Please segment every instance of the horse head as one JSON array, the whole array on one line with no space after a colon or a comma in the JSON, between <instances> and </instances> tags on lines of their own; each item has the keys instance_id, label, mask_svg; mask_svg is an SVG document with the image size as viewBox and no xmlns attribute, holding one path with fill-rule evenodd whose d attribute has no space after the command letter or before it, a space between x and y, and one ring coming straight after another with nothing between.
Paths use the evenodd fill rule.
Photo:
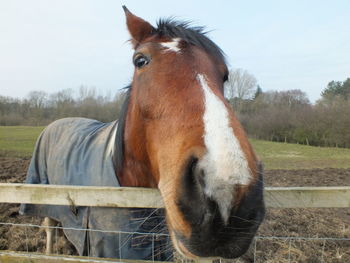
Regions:
<instances>
[{"instance_id":1,"label":"horse head","mask_svg":"<svg viewBox=\"0 0 350 263\"><path fill-rule=\"evenodd\" d=\"M216 257L233 258L242 255L248 248L264 216L263 187L261 166L241 126L223 95L224 82L227 81L228 71L223 53L219 47L206 36L201 27L190 27L188 23L179 22L172 20L160 20L156 27L136 16L124 7L128 29L131 36L131 42L134 50L133 61L135 68L129 95L123 132L123 168L118 176L123 186L158 187L164 200L169 231L175 248L182 254L190 258L201 257Z\"/></svg>"}]
</instances>

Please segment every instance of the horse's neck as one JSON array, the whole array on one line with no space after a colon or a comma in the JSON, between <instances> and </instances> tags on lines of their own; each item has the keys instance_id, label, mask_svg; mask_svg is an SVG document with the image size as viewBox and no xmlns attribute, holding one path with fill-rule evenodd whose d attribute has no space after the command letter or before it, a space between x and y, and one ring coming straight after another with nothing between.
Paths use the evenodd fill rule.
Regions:
<instances>
[{"instance_id":1,"label":"horse's neck","mask_svg":"<svg viewBox=\"0 0 350 263\"><path fill-rule=\"evenodd\" d=\"M152 173L151 168L149 157L146 148L146 137L143 133L145 130L141 121L132 118L128 119L125 127L124 136L124 157L123 168L121 172L118 176L121 186L140 187L157 187L157 184Z\"/></svg>"},{"instance_id":2,"label":"horse's neck","mask_svg":"<svg viewBox=\"0 0 350 263\"><path fill-rule=\"evenodd\" d=\"M121 186L136 187L149 187L153 188L157 187L157 185L151 174L150 170L143 164L142 163L132 159L130 159L126 157L121 175L118 178L120 182Z\"/></svg>"}]
</instances>

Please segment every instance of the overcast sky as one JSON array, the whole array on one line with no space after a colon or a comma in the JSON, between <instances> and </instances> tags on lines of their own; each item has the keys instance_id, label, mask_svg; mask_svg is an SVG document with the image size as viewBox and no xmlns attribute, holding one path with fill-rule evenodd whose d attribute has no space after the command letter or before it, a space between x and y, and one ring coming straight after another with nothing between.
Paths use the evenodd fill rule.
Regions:
<instances>
[{"instance_id":1,"label":"overcast sky","mask_svg":"<svg viewBox=\"0 0 350 263\"><path fill-rule=\"evenodd\" d=\"M273 1L202 1L179 0L175 1L97 0L62 0L58 1L38 0L0 0L0 95L24 98L31 90L42 90L50 93L69 88L76 89L81 85L94 86L103 94L113 93L130 82L133 68L131 63L132 49L127 41L129 37L126 29L124 13L121 6L125 4L132 12L153 24L161 17L175 16L179 19L192 20L197 25L205 25L211 31L209 35L226 53L231 67L246 69L255 76L264 91L274 90L300 89L306 92L312 102L318 99L323 88L332 80L344 80L350 76L350 1L293 0Z\"/></svg>"}]
</instances>

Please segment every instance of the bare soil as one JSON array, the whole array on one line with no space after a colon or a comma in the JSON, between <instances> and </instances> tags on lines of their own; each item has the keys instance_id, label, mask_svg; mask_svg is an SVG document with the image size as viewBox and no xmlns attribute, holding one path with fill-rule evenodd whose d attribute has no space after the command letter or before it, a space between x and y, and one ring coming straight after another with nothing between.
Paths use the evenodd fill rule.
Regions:
<instances>
[{"instance_id":1,"label":"bare soil","mask_svg":"<svg viewBox=\"0 0 350 263\"><path fill-rule=\"evenodd\" d=\"M258 236L265 237L297 237L312 238L311 240L277 239L257 239L256 244L253 244L249 252L240 260L224 262L253 262L255 253L256 262L350 262L350 240L324 240L320 238L350 238L350 208L346 209L268 209L265 221L259 229ZM7 225L1 225L1 223L18 223L40 225L43 219L23 216L18 214L19 205L7 204L0 204L0 250L32 251L43 252L45 248L45 232L34 227L22 227ZM350 186L350 169L325 168L325 169L290 170L273 170L265 171L265 186ZM26 171L30 160L23 158L0 158L0 182L11 183L22 183L25 179ZM76 254L75 250L65 239L61 233L57 233L54 249L54 253Z\"/></svg>"}]
</instances>

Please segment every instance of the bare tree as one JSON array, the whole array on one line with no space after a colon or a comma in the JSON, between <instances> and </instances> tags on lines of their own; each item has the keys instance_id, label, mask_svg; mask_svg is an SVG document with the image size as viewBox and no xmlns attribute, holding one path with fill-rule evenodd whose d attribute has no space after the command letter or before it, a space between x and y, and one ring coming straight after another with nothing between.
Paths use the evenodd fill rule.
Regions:
<instances>
[{"instance_id":1,"label":"bare tree","mask_svg":"<svg viewBox=\"0 0 350 263\"><path fill-rule=\"evenodd\" d=\"M254 93L256 90L257 81L254 75L250 74L247 70L239 69L231 69L229 73L228 80L225 85L225 96L229 99L237 98L240 100L249 99L253 97Z\"/></svg>"},{"instance_id":2,"label":"bare tree","mask_svg":"<svg viewBox=\"0 0 350 263\"><path fill-rule=\"evenodd\" d=\"M39 125L47 116L48 113L46 109L47 108L48 100L48 95L46 92L42 91L32 91L28 94L28 98L27 103L28 103L30 107L29 109L31 117L32 115L31 119L35 125Z\"/></svg>"},{"instance_id":3,"label":"bare tree","mask_svg":"<svg viewBox=\"0 0 350 263\"><path fill-rule=\"evenodd\" d=\"M74 108L75 102L73 94L74 93L73 89L64 89L60 91L55 93L54 93L50 96L51 98L51 106L53 106L55 110L56 117L54 118L59 118L71 116L75 116Z\"/></svg>"},{"instance_id":4,"label":"bare tree","mask_svg":"<svg viewBox=\"0 0 350 263\"><path fill-rule=\"evenodd\" d=\"M42 91L31 91L28 95L28 100L30 104L33 108L40 109L44 107L47 102L47 99L48 95L46 92Z\"/></svg>"}]
</instances>

